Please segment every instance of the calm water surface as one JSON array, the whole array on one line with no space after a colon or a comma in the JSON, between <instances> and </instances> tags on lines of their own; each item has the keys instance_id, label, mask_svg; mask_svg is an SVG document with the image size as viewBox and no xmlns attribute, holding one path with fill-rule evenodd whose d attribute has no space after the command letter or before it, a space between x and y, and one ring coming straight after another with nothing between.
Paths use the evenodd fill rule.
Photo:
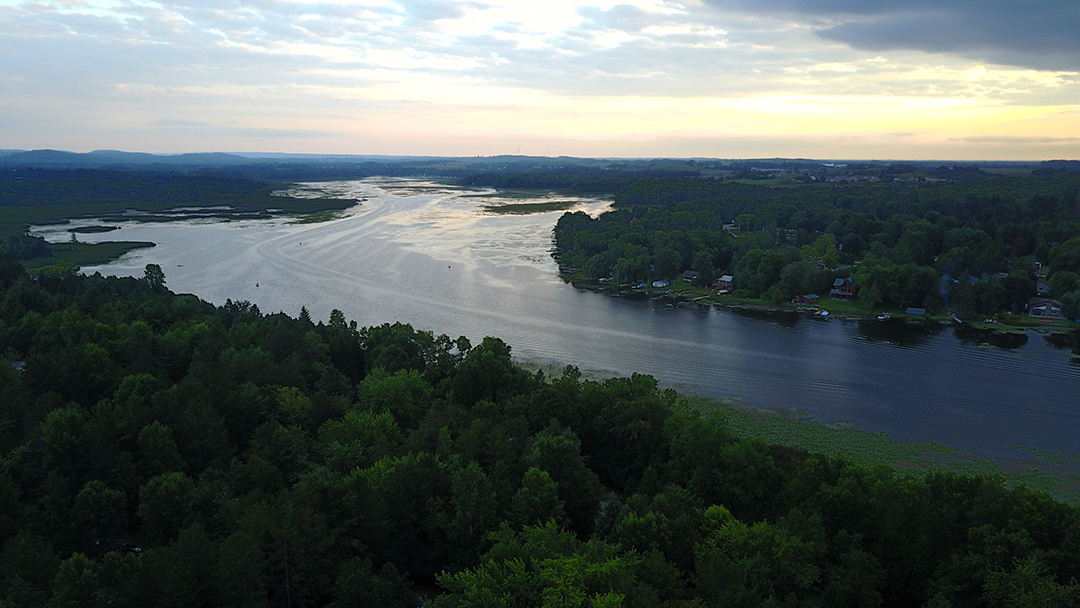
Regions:
<instances>
[{"instance_id":1,"label":"calm water surface","mask_svg":"<svg viewBox=\"0 0 1080 608\"><path fill-rule=\"evenodd\" d=\"M935 440L989 457L1014 456L1013 445L1074 454L1080 452L1080 367L1069 363L1067 352L1052 348L1034 331L1006 349L960 339L952 329L919 333L880 324L753 316L719 309L675 308L656 302L619 299L576 289L562 282L550 254L551 229L561 212L502 216L484 212L485 205L574 199L577 208L595 214L608 206L604 201L568 198L511 200L419 181L372 179L297 186L296 196L340 196L368 200L333 222L305 225L275 221L127 224L112 233L78 235L81 240L146 240L159 245L86 272L140 276L146 263L160 263L172 291L193 293L219 305L227 299L252 301L264 312L284 311L294 316L305 305L315 319L326 319L335 307L363 326L399 321L453 336L498 336L510 344L517 359L576 365L585 370L627 374L635 371L654 375L668 386L715 397L734 397L758 407L795 408L827 421L852 421L860 428L911 441ZM35 229L51 240L70 239L65 226Z\"/></svg>"}]
</instances>

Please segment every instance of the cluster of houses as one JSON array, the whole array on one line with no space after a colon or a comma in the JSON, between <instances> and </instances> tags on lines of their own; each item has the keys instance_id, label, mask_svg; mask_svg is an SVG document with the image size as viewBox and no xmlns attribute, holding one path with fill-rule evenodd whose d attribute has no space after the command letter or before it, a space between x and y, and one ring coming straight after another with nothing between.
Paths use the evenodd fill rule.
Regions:
<instances>
[{"instance_id":1,"label":"cluster of houses","mask_svg":"<svg viewBox=\"0 0 1080 608\"><path fill-rule=\"evenodd\" d=\"M1028 314L1033 317L1046 318L1062 318L1062 305L1060 301L1043 297L1030 299L1027 308ZM836 279L828 294L830 299L839 300L853 300L856 295L855 285L851 277ZM717 295L725 295L732 292L734 279L733 275L727 274L720 277L714 282L714 287L718 288ZM814 306L818 303L820 296L815 293L794 296L792 304L804 306ZM906 313L911 316L925 316L925 310L920 308L909 308ZM1038 284L1038 293L1041 297L1049 291L1049 285L1041 280ZM684 279L689 280L696 278L697 273L693 271L687 271L684 275ZM665 281L653 282L653 287L666 287L669 283Z\"/></svg>"}]
</instances>

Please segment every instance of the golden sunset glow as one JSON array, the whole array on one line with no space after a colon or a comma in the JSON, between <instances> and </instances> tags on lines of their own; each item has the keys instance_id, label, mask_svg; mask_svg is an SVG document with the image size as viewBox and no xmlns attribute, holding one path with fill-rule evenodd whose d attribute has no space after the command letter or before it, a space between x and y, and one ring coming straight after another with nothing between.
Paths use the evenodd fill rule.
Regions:
<instances>
[{"instance_id":1,"label":"golden sunset glow","mask_svg":"<svg viewBox=\"0 0 1080 608\"><path fill-rule=\"evenodd\" d=\"M909 13L870 10L858 18L810 0L668 2L664 0L523 3L289 1L228 11L168 2L0 2L3 48L0 58L2 148L126 149L159 152L232 150L328 153L487 155L509 153L625 156L769 156L1009 159L1076 157L1080 149L1080 73L1064 69L1078 54L1072 47L1036 55L1003 43L964 46L962 40L988 38L1009 24L1009 14L988 14L957 42L923 31L917 39L900 27ZM941 20L963 17L965 2L943 2Z\"/></svg>"}]
</instances>

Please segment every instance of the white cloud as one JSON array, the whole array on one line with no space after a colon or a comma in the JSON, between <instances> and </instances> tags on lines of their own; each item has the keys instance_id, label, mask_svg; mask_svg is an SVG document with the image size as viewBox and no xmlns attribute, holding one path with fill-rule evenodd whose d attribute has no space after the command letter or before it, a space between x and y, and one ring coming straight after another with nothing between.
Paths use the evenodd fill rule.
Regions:
<instances>
[{"instance_id":1,"label":"white cloud","mask_svg":"<svg viewBox=\"0 0 1080 608\"><path fill-rule=\"evenodd\" d=\"M40 121L18 133L60 133L56 125L108 134L127 124L132 138L159 130L164 138L187 132L209 138L218 124L217 142L250 136L311 138L315 145L329 145L327 140L365 142L364 133L389 141L391 131L466 136L470 127L493 137L506 129L562 137L618 138L620 129L640 142L657 133L694 131L694 124L716 124L718 113L734 113L750 128L797 130L785 112L807 119L804 129L818 133L845 104L902 108L911 113L905 126L898 113L887 115L889 132L920 132L912 122L933 103L986 109L985 120L995 108L1053 107L1058 114L1078 106L1080 80L1075 73L1003 66L1001 62L970 60L965 49L928 55L929 46L895 40L874 46L841 28L902 23L893 3L856 3L852 0L713 0L646 0L450 1L368 0L274 1L148 0L33 3L0 0L0 111ZM1049 137L1054 129L1040 121L1032 137ZM975 145L974 134L951 133L955 141ZM909 9L935 10L927 0L913 0ZM209 126L183 126L175 120L197 120ZM20 140L22 148L46 145ZM103 140L90 147L118 147ZM960 0L943 0L957 11Z\"/></svg>"}]
</instances>

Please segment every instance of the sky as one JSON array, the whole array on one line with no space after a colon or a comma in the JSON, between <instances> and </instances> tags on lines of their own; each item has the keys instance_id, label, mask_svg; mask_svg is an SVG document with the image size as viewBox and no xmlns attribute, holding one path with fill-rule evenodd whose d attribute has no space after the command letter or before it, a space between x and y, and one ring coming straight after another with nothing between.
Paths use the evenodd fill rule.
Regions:
<instances>
[{"instance_id":1,"label":"sky","mask_svg":"<svg viewBox=\"0 0 1080 608\"><path fill-rule=\"evenodd\" d=\"M123 150L162 153L221 151L466 156L517 154L545 156L1007 160L1080 159L1080 3L1075 0L398 0L265 0L246 2L223 0L0 0L0 149Z\"/></svg>"}]
</instances>

